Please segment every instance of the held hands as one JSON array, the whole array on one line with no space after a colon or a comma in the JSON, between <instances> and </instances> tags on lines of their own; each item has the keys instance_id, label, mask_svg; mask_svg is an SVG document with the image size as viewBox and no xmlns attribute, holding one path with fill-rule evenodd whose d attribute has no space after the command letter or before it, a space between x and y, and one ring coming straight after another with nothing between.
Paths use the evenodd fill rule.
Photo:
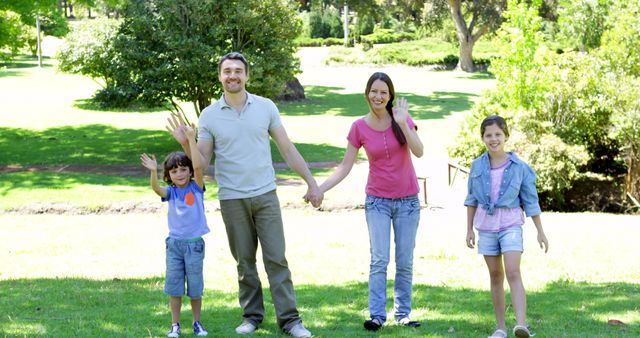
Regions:
<instances>
[{"instance_id":1,"label":"held hands","mask_svg":"<svg viewBox=\"0 0 640 338\"><path fill-rule=\"evenodd\" d=\"M322 203L324 195L323 193L317 186L313 187L310 186L307 191L307 192L303 197L303 198L306 204L307 203L311 202L312 206L316 208L320 207Z\"/></svg>"},{"instance_id":2,"label":"held hands","mask_svg":"<svg viewBox=\"0 0 640 338\"><path fill-rule=\"evenodd\" d=\"M475 245L475 232L472 230L468 230L467 233L466 239L466 243L468 247L473 249Z\"/></svg>"},{"instance_id":3,"label":"held hands","mask_svg":"<svg viewBox=\"0 0 640 338\"><path fill-rule=\"evenodd\" d=\"M146 168L151 171L157 171L157 162L155 156L156 155L148 155L144 152L140 157L143 166Z\"/></svg>"},{"instance_id":4,"label":"held hands","mask_svg":"<svg viewBox=\"0 0 640 338\"><path fill-rule=\"evenodd\" d=\"M407 99L403 98L399 98L397 102L397 106L393 106L393 118L395 122L402 126L406 124L408 120L409 116Z\"/></svg>"},{"instance_id":5,"label":"held hands","mask_svg":"<svg viewBox=\"0 0 640 338\"><path fill-rule=\"evenodd\" d=\"M541 249L544 249L544 252L547 253L548 251L548 241L544 232L540 231L539 230L537 237L537 239Z\"/></svg>"}]
</instances>

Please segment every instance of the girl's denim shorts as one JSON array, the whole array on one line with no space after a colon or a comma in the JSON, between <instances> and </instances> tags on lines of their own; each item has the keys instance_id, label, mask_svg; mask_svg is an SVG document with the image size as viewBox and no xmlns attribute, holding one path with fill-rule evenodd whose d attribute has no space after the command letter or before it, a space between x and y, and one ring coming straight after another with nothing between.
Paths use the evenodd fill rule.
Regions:
<instances>
[{"instance_id":1,"label":"girl's denim shorts","mask_svg":"<svg viewBox=\"0 0 640 338\"><path fill-rule=\"evenodd\" d=\"M506 252L513 251L523 252L523 245L522 226L515 226L496 232L478 231L479 236L478 243L478 253L487 256L498 256Z\"/></svg>"}]
</instances>

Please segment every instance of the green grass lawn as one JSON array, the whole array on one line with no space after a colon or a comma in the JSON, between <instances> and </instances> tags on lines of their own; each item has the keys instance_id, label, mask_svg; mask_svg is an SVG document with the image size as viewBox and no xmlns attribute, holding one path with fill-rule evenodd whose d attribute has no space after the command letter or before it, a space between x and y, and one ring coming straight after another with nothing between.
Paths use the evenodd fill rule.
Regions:
<instances>
[{"instance_id":1,"label":"green grass lawn","mask_svg":"<svg viewBox=\"0 0 640 338\"><path fill-rule=\"evenodd\" d=\"M3 268L0 273L0 336L163 337L168 329L170 315L163 289L164 257L164 238L166 234L166 215L162 212L153 214L99 215L0 215L0 237L7 239L0 252ZM525 227L525 252L523 256L522 271L528 297L528 322L539 337L637 337L640 333L640 266L634 263L640 259L635 243L640 233L636 216L586 214L543 214L543 220L551 249L546 255L537 247L534 228L529 220ZM299 310L306 324L317 337L372 337L362 327L362 321L367 318L367 282L369 252L366 226L362 210L335 212L318 212L308 209L285 209L284 214L288 258L296 291ZM414 258L413 318L424 325L416 330L390 325L374 336L389 337L482 337L491 334L494 326L487 271L482 258L464 245L466 215L463 206L456 209L436 210L423 209ZM207 213L211 233L206 235L205 290L203 301L203 322L213 337L230 337L242 318L237 299L236 267L229 252L220 212ZM276 325L266 278L260 255L258 263L266 301L266 315L264 323L254 336L261 337L283 336ZM186 299L182 311L183 325L192 319ZM511 328L514 324L514 314L509 306L506 321ZM621 320L626 325L616 326L607 324L610 319ZM394 266L389 266L389 278L393 280ZM391 280L388 285L388 294L393 294ZM185 337L191 330L185 325Z\"/></svg>"}]
</instances>

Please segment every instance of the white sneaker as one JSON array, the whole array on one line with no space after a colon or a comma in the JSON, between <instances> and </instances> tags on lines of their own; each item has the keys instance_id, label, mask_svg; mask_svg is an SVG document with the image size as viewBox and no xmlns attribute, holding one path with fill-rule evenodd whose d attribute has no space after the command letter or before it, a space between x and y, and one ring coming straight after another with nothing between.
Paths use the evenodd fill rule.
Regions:
<instances>
[{"instance_id":1,"label":"white sneaker","mask_svg":"<svg viewBox=\"0 0 640 338\"><path fill-rule=\"evenodd\" d=\"M244 322L236 328L235 331L238 334L247 335L245 334L250 334L256 331L257 327L251 323L249 322Z\"/></svg>"},{"instance_id":2,"label":"white sneaker","mask_svg":"<svg viewBox=\"0 0 640 338\"><path fill-rule=\"evenodd\" d=\"M175 338L180 336L181 332L181 328L179 323L175 323L177 324L172 324L171 329L167 334L167 337L171 338Z\"/></svg>"},{"instance_id":3,"label":"white sneaker","mask_svg":"<svg viewBox=\"0 0 640 338\"><path fill-rule=\"evenodd\" d=\"M308 338L312 337L312 335L310 331L305 328L301 322L292 327L289 331L288 333L293 337L298 338Z\"/></svg>"}]
</instances>

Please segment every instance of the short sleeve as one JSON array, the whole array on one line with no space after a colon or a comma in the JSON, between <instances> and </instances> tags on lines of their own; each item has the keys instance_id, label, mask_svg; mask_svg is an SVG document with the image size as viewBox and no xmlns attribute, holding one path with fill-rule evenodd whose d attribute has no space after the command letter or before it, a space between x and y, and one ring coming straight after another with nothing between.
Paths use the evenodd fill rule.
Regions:
<instances>
[{"instance_id":1,"label":"short sleeve","mask_svg":"<svg viewBox=\"0 0 640 338\"><path fill-rule=\"evenodd\" d=\"M360 130L357 124L359 120L353 123L349 132L347 138L350 144L354 146L357 150L358 149L363 146L362 145L362 139L360 135Z\"/></svg>"},{"instance_id":2,"label":"short sleeve","mask_svg":"<svg viewBox=\"0 0 640 338\"><path fill-rule=\"evenodd\" d=\"M268 100L269 104L269 112L270 116L269 125L269 131L273 130L282 126L282 122L280 116L279 111L276 105L270 100Z\"/></svg>"},{"instance_id":3,"label":"short sleeve","mask_svg":"<svg viewBox=\"0 0 640 338\"><path fill-rule=\"evenodd\" d=\"M525 213L528 217L535 216L541 214L541 209L539 205L539 200L536 187L536 175L534 170L530 167L526 165L524 171L521 188L520 189L520 200L523 205Z\"/></svg>"},{"instance_id":4,"label":"short sleeve","mask_svg":"<svg viewBox=\"0 0 640 338\"><path fill-rule=\"evenodd\" d=\"M410 128L416 130L418 129L417 126L411 117L408 117L408 118L407 122Z\"/></svg>"},{"instance_id":5,"label":"short sleeve","mask_svg":"<svg viewBox=\"0 0 640 338\"><path fill-rule=\"evenodd\" d=\"M467 191L467 195L465 199L464 204L466 206L476 206L478 205L478 201L475 197L473 193L472 182L473 173L475 172L473 164L471 165L469 176L468 174Z\"/></svg>"},{"instance_id":6,"label":"short sleeve","mask_svg":"<svg viewBox=\"0 0 640 338\"><path fill-rule=\"evenodd\" d=\"M198 131L197 129L198 135L198 140L202 140L213 141L213 136L211 132L207 123L208 119L207 117L208 113L208 109L205 109L200 116L200 117L198 121Z\"/></svg>"},{"instance_id":7,"label":"short sleeve","mask_svg":"<svg viewBox=\"0 0 640 338\"><path fill-rule=\"evenodd\" d=\"M175 187L173 186L168 186L167 188L167 192L165 197L161 197L161 201L164 202L168 201L174 198L175 194Z\"/></svg>"}]
</instances>

